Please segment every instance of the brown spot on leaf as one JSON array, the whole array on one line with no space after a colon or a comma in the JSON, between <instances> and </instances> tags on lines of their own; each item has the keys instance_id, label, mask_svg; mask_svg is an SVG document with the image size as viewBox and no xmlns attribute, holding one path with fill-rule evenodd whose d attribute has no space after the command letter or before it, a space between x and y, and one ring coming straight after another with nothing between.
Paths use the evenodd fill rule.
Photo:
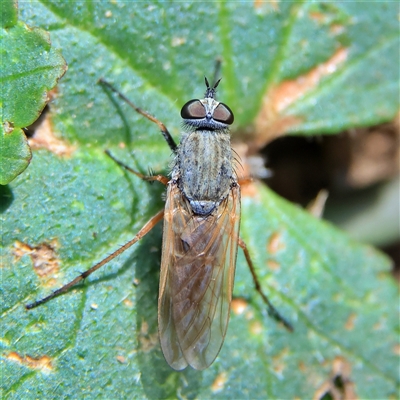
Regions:
<instances>
[{"instance_id":1,"label":"brown spot on leaf","mask_svg":"<svg viewBox=\"0 0 400 400\"><path fill-rule=\"evenodd\" d=\"M267 244L267 250L269 254L275 254L280 251L286 248L285 244L282 240L282 236L280 232L274 232L270 237Z\"/></svg>"},{"instance_id":2,"label":"brown spot on leaf","mask_svg":"<svg viewBox=\"0 0 400 400\"><path fill-rule=\"evenodd\" d=\"M122 363L120 364L125 364L126 362L126 358L124 356L120 355L119 354L116 358L118 362Z\"/></svg>"},{"instance_id":3,"label":"brown spot on leaf","mask_svg":"<svg viewBox=\"0 0 400 400\"><path fill-rule=\"evenodd\" d=\"M281 267L281 266L277 261L273 260L268 260L267 262L267 266L270 270L274 271L278 271Z\"/></svg>"},{"instance_id":4,"label":"brown spot on leaf","mask_svg":"<svg viewBox=\"0 0 400 400\"><path fill-rule=\"evenodd\" d=\"M143 335L147 335L148 334L149 326L147 322L145 321L143 321L141 327L141 331L139 332Z\"/></svg>"},{"instance_id":5,"label":"brown spot on leaf","mask_svg":"<svg viewBox=\"0 0 400 400\"><path fill-rule=\"evenodd\" d=\"M154 333L149 333L149 326L147 322L143 320L139 334L139 341L141 349L144 353L147 353L154 349L154 348L158 346L158 334L157 329Z\"/></svg>"},{"instance_id":6,"label":"brown spot on leaf","mask_svg":"<svg viewBox=\"0 0 400 400\"><path fill-rule=\"evenodd\" d=\"M379 321L372 326L373 330L378 331L383 329L384 327L384 322L381 320Z\"/></svg>"},{"instance_id":7,"label":"brown spot on leaf","mask_svg":"<svg viewBox=\"0 0 400 400\"><path fill-rule=\"evenodd\" d=\"M140 283L140 280L136 278L134 278L133 280L133 284L136 288Z\"/></svg>"},{"instance_id":8,"label":"brown spot on leaf","mask_svg":"<svg viewBox=\"0 0 400 400\"><path fill-rule=\"evenodd\" d=\"M273 369L277 375L282 375L286 367L286 363L285 361L287 357L289 354L289 349L290 348L286 347L280 351L277 355L272 358L272 363Z\"/></svg>"},{"instance_id":9,"label":"brown spot on leaf","mask_svg":"<svg viewBox=\"0 0 400 400\"><path fill-rule=\"evenodd\" d=\"M321 12L315 11L311 11L309 14L310 18L320 23L321 22L325 20L325 17L323 13Z\"/></svg>"},{"instance_id":10,"label":"brown spot on leaf","mask_svg":"<svg viewBox=\"0 0 400 400\"><path fill-rule=\"evenodd\" d=\"M256 147L262 148L273 139L284 134L293 127L300 124L303 120L303 116L286 115L286 110L298 100L309 92L317 87L322 78L335 72L342 63L347 59L348 49L342 47L335 52L330 59L325 62L320 64L305 74L293 80L282 81L279 85L270 87L268 91L264 96L260 111L255 121L256 139Z\"/></svg>"},{"instance_id":11,"label":"brown spot on leaf","mask_svg":"<svg viewBox=\"0 0 400 400\"><path fill-rule=\"evenodd\" d=\"M255 9L259 9L264 6L267 5L271 7L275 12L279 11L279 4L278 0L270 0L266 2L265 0L254 0L254 7Z\"/></svg>"},{"instance_id":12,"label":"brown spot on leaf","mask_svg":"<svg viewBox=\"0 0 400 400\"><path fill-rule=\"evenodd\" d=\"M33 130L34 130L33 136L29 138L29 144L32 149L46 149L51 152L59 156L70 156L76 149L76 147L71 145L55 136L52 124L51 116L49 112L46 112L43 118L39 119Z\"/></svg>"},{"instance_id":13,"label":"brown spot on leaf","mask_svg":"<svg viewBox=\"0 0 400 400\"><path fill-rule=\"evenodd\" d=\"M186 38L184 37L173 37L171 40L171 46L174 47L179 47L186 43Z\"/></svg>"},{"instance_id":14,"label":"brown spot on leaf","mask_svg":"<svg viewBox=\"0 0 400 400\"><path fill-rule=\"evenodd\" d=\"M336 19L332 19L332 14L331 16L329 12L327 13L322 13L324 12L314 10L309 13L309 17L320 25L330 24L329 25L329 29L332 34L336 36L337 35L342 34L345 30L345 26L339 23L338 23Z\"/></svg>"},{"instance_id":15,"label":"brown spot on leaf","mask_svg":"<svg viewBox=\"0 0 400 400\"><path fill-rule=\"evenodd\" d=\"M355 391L355 384L350 380L351 367L347 360L339 356L332 361L332 371L328 380L321 385L314 394L313 400L321 400L328 397L334 400L357 400L358 398Z\"/></svg>"},{"instance_id":16,"label":"brown spot on leaf","mask_svg":"<svg viewBox=\"0 0 400 400\"><path fill-rule=\"evenodd\" d=\"M133 303L131 299L127 298L123 300L123 303L126 307L131 308L133 307Z\"/></svg>"},{"instance_id":17,"label":"brown spot on leaf","mask_svg":"<svg viewBox=\"0 0 400 400\"><path fill-rule=\"evenodd\" d=\"M221 372L216 378L211 386L211 389L213 393L219 392L224 389L224 387L228 377L227 376L226 372Z\"/></svg>"},{"instance_id":18,"label":"brown spot on leaf","mask_svg":"<svg viewBox=\"0 0 400 400\"><path fill-rule=\"evenodd\" d=\"M250 323L249 329L250 333L254 335L259 335L263 332L264 328L260 321L254 321Z\"/></svg>"},{"instance_id":19,"label":"brown spot on leaf","mask_svg":"<svg viewBox=\"0 0 400 400\"><path fill-rule=\"evenodd\" d=\"M16 362L25 366L32 369L39 370L50 372L54 369L53 367L51 358L47 356L43 356L36 358L31 357L28 355L22 356L16 352L11 352L5 357L9 360Z\"/></svg>"},{"instance_id":20,"label":"brown spot on leaf","mask_svg":"<svg viewBox=\"0 0 400 400\"><path fill-rule=\"evenodd\" d=\"M334 35L339 35L343 33L344 33L345 29L346 28L342 25L338 24L331 24L330 27L330 32Z\"/></svg>"},{"instance_id":21,"label":"brown spot on leaf","mask_svg":"<svg viewBox=\"0 0 400 400\"><path fill-rule=\"evenodd\" d=\"M14 124L12 122L6 121L3 124L3 128L5 133L8 134L13 132L14 130Z\"/></svg>"},{"instance_id":22,"label":"brown spot on leaf","mask_svg":"<svg viewBox=\"0 0 400 400\"><path fill-rule=\"evenodd\" d=\"M14 242L14 248L13 253L17 262L22 256L29 255L32 261L34 269L36 273L46 286L53 286L57 284L56 278L59 271L59 266L60 262L56 252L59 245L57 240L55 239L48 243L42 243L34 247L30 246L29 244L18 241Z\"/></svg>"},{"instance_id":23,"label":"brown spot on leaf","mask_svg":"<svg viewBox=\"0 0 400 400\"><path fill-rule=\"evenodd\" d=\"M304 362L302 361L301 360L298 364L298 367L300 371L304 373L305 371L306 373L307 368Z\"/></svg>"},{"instance_id":24,"label":"brown spot on leaf","mask_svg":"<svg viewBox=\"0 0 400 400\"><path fill-rule=\"evenodd\" d=\"M242 313L246 310L248 303L242 298L236 298L231 301L231 308L234 313L234 314L239 315L244 314Z\"/></svg>"},{"instance_id":25,"label":"brown spot on leaf","mask_svg":"<svg viewBox=\"0 0 400 400\"><path fill-rule=\"evenodd\" d=\"M355 321L357 316L353 313L351 314L350 314L345 324L345 329L349 331L353 330L354 328Z\"/></svg>"}]
</instances>

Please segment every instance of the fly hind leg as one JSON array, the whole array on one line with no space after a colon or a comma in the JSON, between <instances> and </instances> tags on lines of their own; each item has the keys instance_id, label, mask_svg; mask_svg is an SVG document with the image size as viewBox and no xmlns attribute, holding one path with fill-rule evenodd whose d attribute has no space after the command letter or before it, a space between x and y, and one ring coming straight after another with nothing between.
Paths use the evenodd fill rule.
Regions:
<instances>
[{"instance_id":1,"label":"fly hind leg","mask_svg":"<svg viewBox=\"0 0 400 400\"><path fill-rule=\"evenodd\" d=\"M138 241L142 238L153 229L156 224L163 219L164 214L164 210L161 210L149 220L135 236L134 238L122 246L117 250L101 261L86 271L77 276L77 277L48 296L42 299L26 305L25 308L29 310L49 301L50 300L67 291L74 286L86 278L94 272L115 258L129 248Z\"/></svg>"},{"instance_id":2,"label":"fly hind leg","mask_svg":"<svg viewBox=\"0 0 400 400\"><path fill-rule=\"evenodd\" d=\"M247 262L255 285L255 288L261 296L263 300L267 305L269 315L276 320L284 325L289 331L293 331L293 327L278 311L273 305L262 289L255 270L253 263L251 259L250 254L244 241L239 237L238 244L242 249L244 253Z\"/></svg>"}]
</instances>

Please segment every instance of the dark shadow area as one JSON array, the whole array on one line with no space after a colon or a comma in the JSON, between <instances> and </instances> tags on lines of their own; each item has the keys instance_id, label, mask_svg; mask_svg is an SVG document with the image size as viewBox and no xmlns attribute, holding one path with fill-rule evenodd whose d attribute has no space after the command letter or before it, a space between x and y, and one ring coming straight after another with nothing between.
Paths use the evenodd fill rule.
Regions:
<instances>
[{"instance_id":1,"label":"dark shadow area","mask_svg":"<svg viewBox=\"0 0 400 400\"><path fill-rule=\"evenodd\" d=\"M394 262L393 269L393 273L396 279L400 282L400 240L397 241L392 243L388 245L381 248L381 251L385 252L393 261Z\"/></svg>"},{"instance_id":2,"label":"dark shadow area","mask_svg":"<svg viewBox=\"0 0 400 400\"><path fill-rule=\"evenodd\" d=\"M331 197L340 197L361 191L392 178L398 174L399 170L398 150L400 137L396 123L386 123L375 127L355 129L336 135L329 135L314 137L289 136L276 139L267 145L260 153L266 158L266 167L272 170L272 176L266 181L271 188L283 197L293 202L304 206L313 200L320 189L327 189Z\"/></svg>"},{"instance_id":3,"label":"dark shadow area","mask_svg":"<svg viewBox=\"0 0 400 400\"><path fill-rule=\"evenodd\" d=\"M12 192L8 185L0 185L0 213L4 213L10 206L12 203L14 199L13 193Z\"/></svg>"},{"instance_id":4,"label":"dark shadow area","mask_svg":"<svg viewBox=\"0 0 400 400\"><path fill-rule=\"evenodd\" d=\"M275 140L265 147L262 153L266 160L266 167L271 170L272 176L266 180L271 189L292 202L300 204L304 206L314 198L322 188L326 189L329 185L329 178L323 158L323 148L321 144L321 140L315 138L293 137L283 137Z\"/></svg>"},{"instance_id":5,"label":"dark shadow area","mask_svg":"<svg viewBox=\"0 0 400 400\"><path fill-rule=\"evenodd\" d=\"M41 125L43 121L46 117L47 113L50 112L50 108L48 104L47 104L42 111L38 118L38 119L35 120L34 123L29 126L25 128L24 127L24 132L27 137L28 138L29 138L33 137L37 128Z\"/></svg>"}]
</instances>

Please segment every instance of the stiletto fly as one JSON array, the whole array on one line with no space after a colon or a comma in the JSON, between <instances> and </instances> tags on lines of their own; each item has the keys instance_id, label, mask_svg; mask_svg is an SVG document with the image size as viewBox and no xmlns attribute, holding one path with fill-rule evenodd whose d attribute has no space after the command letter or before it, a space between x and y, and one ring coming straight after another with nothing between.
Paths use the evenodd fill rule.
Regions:
<instances>
[{"instance_id":1,"label":"stiletto fly","mask_svg":"<svg viewBox=\"0 0 400 400\"><path fill-rule=\"evenodd\" d=\"M189 365L195 369L202 370L210 366L220 351L227 331L234 280L238 244L243 250L254 280L256 289L267 304L269 313L292 331L291 326L277 311L262 291L246 246L239 236L240 216L240 182L236 173L234 156L230 141L229 127L234 121L234 114L227 105L216 100L215 93L220 79L211 87L205 77L206 89L204 98L191 100L184 105L181 111L184 129L178 146L163 123L139 108L106 81L101 80L102 84L112 90L139 113L159 126L165 139L175 156L170 178L159 175L146 176L135 171L118 161L108 152L109 156L121 166L144 180L161 182L167 186L165 208L149 220L133 239L106 258L46 298L26 306L31 309L66 291L127 249L148 233L164 217L162 254L158 306L159 337L163 353L168 364L176 370L181 370Z\"/></svg>"}]
</instances>

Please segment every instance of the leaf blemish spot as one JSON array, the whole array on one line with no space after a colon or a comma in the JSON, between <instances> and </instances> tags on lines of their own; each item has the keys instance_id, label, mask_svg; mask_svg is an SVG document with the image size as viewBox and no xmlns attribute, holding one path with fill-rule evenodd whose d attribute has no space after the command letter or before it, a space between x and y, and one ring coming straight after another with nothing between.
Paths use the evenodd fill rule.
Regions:
<instances>
[{"instance_id":1,"label":"leaf blemish spot","mask_svg":"<svg viewBox=\"0 0 400 400\"><path fill-rule=\"evenodd\" d=\"M246 310L248 303L242 298L235 298L237 299L232 299L231 306L231 308L234 314L239 315L244 314L242 313Z\"/></svg>"},{"instance_id":2,"label":"leaf blemish spot","mask_svg":"<svg viewBox=\"0 0 400 400\"><path fill-rule=\"evenodd\" d=\"M46 113L45 116L35 128L33 136L29 138L29 144L32 149L45 149L61 157L70 157L77 147L71 145L55 136L52 124L50 113Z\"/></svg>"},{"instance_id":3,"label":"leaf blemish spot","mask_svg":"<svg viewBox=\"0 0 400 400\"><path fill-rule=\"evenodd\" d=\"M56 250L59 246L58 241L54 239L49 243L42 243L34 247L19 241L14 242L14 248L13 253L17 262L22 256L29 255L32 261L35 273L41 278L44 285L52 287L58 283L56 278L59 271L60 262L56 252Z\"/></svg>"},{"instance_id":4,"label":"leaf blemish spot","mask_svg":"<svg viewBox=\"0 0 400 400\"><path fill-rule=\"evenodd\" d=\"M118 362L122 363L120 364L125 364L127 362L125 357L121 355L118 355L116 358Z\"/></svg>"},{"instance_id":5,"label":"leaf blemish spot","mask_svg":"<svg viewBox=\"0 0 400 400\"><path fill-rule=\"evenodd\" d=\"M277 261L273 260L268 260L267 263L267 267L271 270L276 272L276 271L280 270L281 266Z\"/></svg>"},{"instance_id":6,"label":"leaf blemish spot","mask_svg":"<svg viewBox=\"0 0 400 400\"><path fill-rule=\"evenodd\" d=\"M150 351L155 348L159 345L158 336L158 332L156 331L153 333L149 333L149 326L147 322L143 320L139 334L140 349L145 353L151 352Z\"/></svg>"},{"instance_id":7,"label":"leaf blemish spot","mask_svg":"<svg viewBox=\"0 0 400 400\"><path fill-rule=\"evenodd\" d=\"M225 384L227 381L228 377L226 372L223 372L219 374L214 381L211 387L212 392L215 393L219 392L224 389Z\"/></svg>"},{"instance_id":8,"label":"leaf blemish spot","mask_svg":"<svg viewBox=\"0 0 400 400\"><path fill-rule=\"evenodd\" d=\"M289 353L289 349L290 348L286 347L282 349L282 351L272 358L272 363L274 372L281 378L283 377L283 371L285 370L286 366L285 359L288 357Z\"/></svg>"},{"instance_id":9,"label":"leaf blemish spot","mask_svg":"<svg viewBox=\"0 0 400 400\"><path fill-rule=\"evenodd\" d=\"M11 352L7 355L7 359L16 362L25 366L32 369L39 370L45 372L49 372L53 370L53 367L51 358L47 356L43 356L36 358L31 357L27 355L28 356L22 356L16 352Z\"/></svg>"},{"instance_id":10,"label":"leaf blemish spot","mask_svg":"<svg viewBox=\"0 0 400 400\"><path fill-rule=\"evenodd\" d=\"M250 333L254 335L258 335L262 334L263 330L264 330L263 326L260 321L255 321L250 324Z\"/></svg>"},{"instance_id":11,"label":"leaf blemish spot","mask_svg":"<svg viewBox=\"0 0 400 400\"><path fill-rule=\"evenodd\" d=\"M171 41L171 46L174 47L178 47L186 43L186 39L183 37L173 37Z\"/></svg>"},{"instance_id":12,"label":"leaf blemish spot","mask_svg":"<svg viewBox=\"0 0 400 400\"><path fill-rule=\"evenodd\" d=\"M282 236L280 232L274 232L270 237L267 246L267 250L269 254L275 254L280 251L286 248L285 244L282 240Z\"/></svg>"},{"instance_id":13,"label":"leaf blemish spot","mask_svg":"<svg viewBox=\"0 0 400 400\"><path fill-rule=\"evenodd\" d=\"M332 74L338 70L339 66L345 62L348 56L348 48L341 47L325 62L318 65L305 74L293 80L287 80L282 82L278 85L269 89L263 98L261 109L255 121L256 139L258 148L263 147L273 139L280 136L302 122L303 118L299 116L285 115L287 109L297 101L319 85L321 79L328 75Z\"/></svg>"},{"instance_id":14,"label":"leaf blemish spot","mask_svg":"<svg viewBox=\"0 0 400 400\"><path fill-rule=\"evenodd\" d=\"M309 17L321 25L329 24L329 30L333 35L337 35L342 34L345 30L345 26L339 23L335 20L332 20L332 19L328 12L328 14L324 14L323 12L317 11L312 11L309 13Z\"/></svg>"},{"instance_id":15,"label":"leaf blemish spot","mask_svg":"<svg viewBox=\"0 0 400 400\"><path fill-rule=\"evenodd\" d=\"M12 122L6 121L3 124L4 132L7 134L12 133L14 129L14 126Z\"/></svg>"},{"instance_id":16,"label":"leaf blemish spot","mask_svg":"<svg viewBox=\"0 0 400 400\"><path fill-rule=\"evenodd\" d=\"M376 323L373 325L372 329L375 331L379 331L383 329L384 329L385 325L384 319L383 321L382 319L380 320Z\"/></svg>"},{"instance_id":17,"label":"leaf blemish spot","mask_svg":"<svg viewBox=\"0 0 400 400\"><path fill-rule=\"evenodd\" d=\"M126 307L131 308L133 307L133 303L132 300L131 300L127 298L123 300L123 303Z\"/></svg>"},{"instance_id":18,"label":"leaf blemish spot","mask_svg":"<svg viewBox=\"0 0 400 400\"><path fill-rule=\"evenodd\" d=\"M353 330L354 328L356 317L357 317L355 313L351 313L353 314L350 314L345 324L345 329L349 331Z\"/></svg>"},{"instance_id":19,"label":"leaf blemish spot","mask_svg":"<svg viewBox=\"0 0 400 400\"><path fill-rule=\"evenodd\" d=\"M302 361L301 360L298 364L298 367L301 372L305 373L307 369L306 364Z\"/></svg>"}]
</instances>

